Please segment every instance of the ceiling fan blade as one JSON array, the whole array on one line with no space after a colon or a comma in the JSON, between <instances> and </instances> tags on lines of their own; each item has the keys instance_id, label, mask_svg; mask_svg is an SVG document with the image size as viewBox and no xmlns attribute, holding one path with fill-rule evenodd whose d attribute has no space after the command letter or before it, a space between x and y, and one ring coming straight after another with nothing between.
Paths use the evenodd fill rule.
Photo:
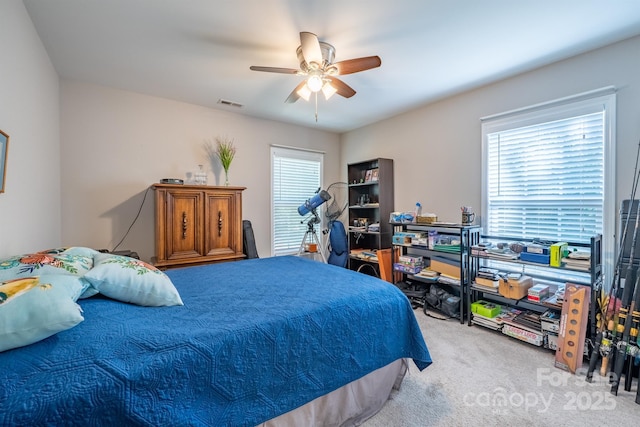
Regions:
<instances>
[{"instance_id":1,"label":"ceiling fan blade","mask_svg":"<svg viewBox=\"0 0 640 427\"><path fill-rule=\"evenodd\" d=\"M341 61L337 62L333 64L337 69L337 74L340 75L350 74L378 67L381 65L381 61L380 57L376 56L368 56L370 57L365 57Z\"/></svg>"},{"instance_id":2,"label":"ceiling fan blade","mask_svg":"<svg viewBox=\"0 0 640 427\"><path fill-rule=\"evenodd\" d=\"M314 62L320 66L321 66L323 62L323 58L318 38L315 34L308 32L300 32L300 37L303 56L308 65Z\"/></svg>"},{"instance_id":3,"label":"ceiling fan blade","mask_svg":"<svg viewBox=\"0 0 640 427\"><path fill-rule=\"evenodd\" d=\"M254 71L272 72L274 73L293 74L297 74L299 70L288 68L271 67L257 66L250 66L250 69Z\"/></svg>"},{"instance_id":4,"label":"ceiling fan blade","mask_svg":"<svg viewBox=\"0 0 640 427\"><path fill-rule=\"evenodd\" d=\"M336 93L346 98L349 98L356 94L356 91L348 85L342 81L334 77L327 77L332 85L337 91Z\"/></svg>"},{"instance_id":5,"label":"ceiling fan blade","mask_svg":"<svg viewBox=\"0 0 640 427\"><path fill-rule=\"evenodd\" d=\"M306 80L304 80L296 86L285 101L285 103L294 103L301 97L298 93L299 90L306 84Z\"/></svg>"}]
</instances>

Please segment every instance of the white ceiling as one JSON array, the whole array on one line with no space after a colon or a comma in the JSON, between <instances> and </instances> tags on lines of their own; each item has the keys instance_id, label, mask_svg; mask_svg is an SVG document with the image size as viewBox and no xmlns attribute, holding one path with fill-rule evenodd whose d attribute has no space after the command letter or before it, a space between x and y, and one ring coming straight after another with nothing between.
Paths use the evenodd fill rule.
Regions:
<instances>
[{"instance_id":1,"label":"white ceiling","mask_svg":"<svg viewBox=\"0 0 640 427\"><path fill-rule=\"evenodd\" d=\"M640 0L630 0L225 0L23 0L56 70L61 77L172 99L253 116L338 132L348 131L450 95L482 85L599 47L640 34ZM315 121L315 103L302 100L290 105L283 102L303 77L292 75L249 71L251 65L298 68L296 53L300 31L311 31L336 48L336 61L378 54L382 60L381 67L340 78L358 92L351 98L333 97L328 101L318 97L318 122ZM219 99L240 103L242 109L218 104Z\"/></svg>"}]
</instances>

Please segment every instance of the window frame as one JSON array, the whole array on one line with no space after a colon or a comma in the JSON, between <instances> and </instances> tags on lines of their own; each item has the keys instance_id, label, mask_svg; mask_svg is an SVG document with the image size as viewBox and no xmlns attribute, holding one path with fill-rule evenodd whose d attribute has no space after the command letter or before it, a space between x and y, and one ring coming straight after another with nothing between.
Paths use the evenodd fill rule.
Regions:
<instances>
[{"instance_id":1,"label":"window frame","mask_svg":"<svg viewBox=\"0 0 640 427\"><path fill-rule=\"evenodd\" d=\"M560 118L573 117L598 111L604 111L603 123L604 127L603 156L604 154L603 193L602 255L604 284L608 286L607 281L613 277L615 258L616 254L615 241L617 219L616 214L615 170L616 152L616 90L612 86L592 91L499 114L481 118L482 154L481 195L481 214L480 223L483 229L487 229L488 209L488 135L502 130L513 129L556 120Z\"/></svg>"},{"instance_id":2,"label":"window frame","mask_svg":"<svg viewBox=\"0 0 640 427\"><path fill-rule=\"evenodd\" d=\"M275 173L274 162L276 157L296 159L312 161L317 161L319 165L319 176L318 188L322 187L324 171L324 152L315 150L277 145L271 145L270 150L270 172L271 178L270 182L271 204L270 212L271 230L271 256L295 255L298 251L299 245L304 237L308 225L304 225L304 229L300 233L299 240L296 247L285 253L281 252L276 253L275 242L276 244L276 221L275 212L276 206L275 199ZM320 242L323 247L325 243L323 234L318 230L322 230L324 221L323 208L321 205L318 210L321 223L315 225ZM314 196L313 189L306 197L310 198ZM307 222L303 216L299 216L299 221ZM298 206L304 204L306 199L300 201Z\"/></svg>"}]
</instances>

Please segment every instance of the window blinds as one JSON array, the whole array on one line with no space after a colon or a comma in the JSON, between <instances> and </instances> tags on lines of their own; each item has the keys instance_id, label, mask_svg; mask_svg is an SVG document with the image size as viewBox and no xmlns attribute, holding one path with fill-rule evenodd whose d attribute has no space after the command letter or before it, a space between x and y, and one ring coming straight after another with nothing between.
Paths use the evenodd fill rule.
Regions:
<instances>
[{"instance_id":1,"label":"window blinds","mask_svg":"<svg viewBox=\"0 0 640 427\"><path fill-rule=\"evenodd\" d=\"M273 229L272 252L274 256L297 253L307 228L307 218L300 216L297 209L320 188L322 180L322 165L323 155L320 153L273 147L272 152L272 225Z\"/></svg>"},{"instance_id":2,"label":"window blinds","mask_svg":"<svg viewBox=\"0 0 640 427\"><path fill-rule=\"evenodd\" d=\"M487 182L487 234L499 236L516 236L557 241L588 242L590 237L603 231L604 175L604 112L601 111L487 134L486 178Z\"/></svg>"}]
</instances>

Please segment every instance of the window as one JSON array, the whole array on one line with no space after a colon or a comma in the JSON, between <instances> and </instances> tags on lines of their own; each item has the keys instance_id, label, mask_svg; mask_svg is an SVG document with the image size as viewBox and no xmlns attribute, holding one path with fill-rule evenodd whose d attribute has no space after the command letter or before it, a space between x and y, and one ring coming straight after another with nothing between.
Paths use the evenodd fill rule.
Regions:
<instances>
[{"instance_id":1,"label":"window","mask_svg":"<svg viewBox=\"0 0 640 427\"><path fill-rule=\"evenodd\" d=\"M272 255L277 256L297 253L307 230L307 219L298 214L298 207L313 195L322 185L323 153L272 146L271 150L272 172Z\"/></svg>"},{"instance_id":2,"label":"window","mask_svg":"<svg viewBox=\"0 0 640 427\"><path fill-rule=\"evenodd\" d=\"M555 241L589 242L590 237L599 233L603 235L603 266L606 277L611 277L613 262L610 255L614 252L615 197L614 188L614 141L615 95L612 88L590 93L484 119L482 123L483 149L483 191L482 224L486 235Z\"/></svg>"}]
</instances>

